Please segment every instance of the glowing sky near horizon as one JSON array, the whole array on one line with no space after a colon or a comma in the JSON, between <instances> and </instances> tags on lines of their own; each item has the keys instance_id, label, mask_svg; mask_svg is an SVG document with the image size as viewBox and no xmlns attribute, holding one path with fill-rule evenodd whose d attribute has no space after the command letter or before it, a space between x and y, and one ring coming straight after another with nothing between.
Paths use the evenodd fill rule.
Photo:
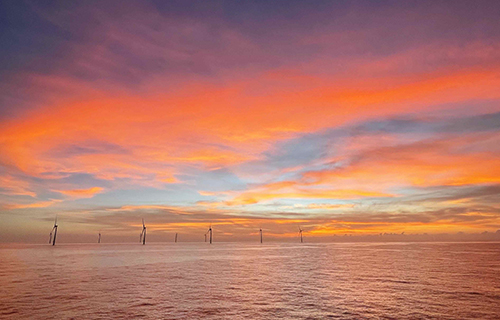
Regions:
<instances>
[{"instance_id":1,"label":"glowing sky near horizon","mask_svg":"<svg viewBox=\"0 0 500 320\"><path fill-rule=\"evenodd\" d=\"M262 226L270 238L295 237L300 224L311 238L340 234L493 232L500 229L500 3L496 1L328 1L248 2L177 1L53 1L1 1L0 6L0 213L0 241L45 241L55 215L59 216L61 242L88 239L99 232L122 239L138 239L142 216L146 221L151 239L161 241L177 231L192 240L200 238L211 222L219 239L236 240L255 237Z\"/></svg>"}]
</instances>

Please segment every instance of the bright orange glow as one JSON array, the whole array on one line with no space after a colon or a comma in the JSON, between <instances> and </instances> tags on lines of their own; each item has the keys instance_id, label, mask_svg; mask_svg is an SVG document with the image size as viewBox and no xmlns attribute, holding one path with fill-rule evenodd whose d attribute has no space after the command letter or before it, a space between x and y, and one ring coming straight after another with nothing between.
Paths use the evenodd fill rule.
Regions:
<instances>
[{"instance_id":1,"label":"bright orange glow","mask_svg":"<svg viewBox=\"0 0 500 320\"><path fill-rule=\"evenodd\" d=\"M57 200L51 200L49 201L38 202L27 204L9 204L4 206L4 208L10 210L15 209L19 209L38 208L43 208L51 206L56 203L61 201Z\"/></svg>"},{"instance_id":2,"label":"bright orange glow","mask_svg":"<svg viewBox=\"0 0 500 320\"><path fill-rule=\"evenodd\" d=\"M65 190L61 190L58 192L74 197L91 197L94 195L103 191L103 188L97 187L92 187L94 188L85 189Z\"/></svg>"},{"instance_id":3,"label":"bright orange glow","mask_svg":"<svg viewBox=\"0 0 500 320\"><path fill-rule=\"evenodd\" d=\"M297 192L288 192L272 193L264 189L260 192L252 192L244 193L236 197L232 200L225 203L228 205L237 205L254 204L263 201L274 199L299 199L303 198L318 199L353 199L367 197L393 197L393 195L384 193L359 190L343 190L321 191L322 190L312 191L308 189L297 190Z\"/></svg>"}]
</instances>

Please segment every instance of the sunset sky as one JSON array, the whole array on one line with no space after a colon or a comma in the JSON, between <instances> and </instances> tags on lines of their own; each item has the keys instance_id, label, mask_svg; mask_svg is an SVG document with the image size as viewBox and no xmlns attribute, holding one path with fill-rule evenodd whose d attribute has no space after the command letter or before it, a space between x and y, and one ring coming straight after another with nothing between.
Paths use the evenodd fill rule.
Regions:
<instances>
[{"instance_id":1,"label":"sunset sky","mask_svg":"<svg viewBox=\"0 0 500 320\"><path fill-rule=\"evenodd\" d=\"M254 240L262 226L266 237L288 241L296 237L300 225L309 239L330 239L334 236L388 233L467 233L496 232L500 225L500 1L134 1L0 1L0 242L46 242L56 214L61 242L95 241L100 230L104 241L138 242L142 217L146 220L150 241L171 241L175 232L185 241L200 241L212 222L215 239L222 241Z\"/></svg>"}]
</instances>

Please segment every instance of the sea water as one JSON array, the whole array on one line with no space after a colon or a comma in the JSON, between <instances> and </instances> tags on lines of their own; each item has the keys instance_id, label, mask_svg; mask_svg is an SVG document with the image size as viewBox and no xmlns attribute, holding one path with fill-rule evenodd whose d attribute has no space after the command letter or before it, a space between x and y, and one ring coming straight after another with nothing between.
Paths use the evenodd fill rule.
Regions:
<instances>
[{"instance_id":1,"label":"sea water","mask_svg":"<svg viewBox=\"0 0 500 320\"><path fill-rule=\"evenodd\" d=\"M16 245L0 245L0 318L5 319L330 319L500 319L500 243L357 243L305 244L189 243L101 244Z\"/></svg>"}]
</instances>

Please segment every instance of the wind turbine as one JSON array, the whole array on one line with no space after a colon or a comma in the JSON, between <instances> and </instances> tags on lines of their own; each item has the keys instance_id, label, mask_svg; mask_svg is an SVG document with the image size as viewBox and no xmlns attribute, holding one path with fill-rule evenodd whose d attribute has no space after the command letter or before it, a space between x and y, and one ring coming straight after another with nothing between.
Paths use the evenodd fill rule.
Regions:
<instances>
[{"instance_id":1,"label":"wind turbine","mask_svg":"<svg viewBox=\"0 0 500 320\"><path fill-rule=\"evenodd\" d=\"M299 232L300 238L300 242L303 243L303 231L299 225Z\"/></svg>"},{"instance_id":2,"label":"wind turbine","mask_svg":"<svg viewBox=\"0 0 500 320\"><path fill-rule=\"evenodd\" d=\"M204 236L204 242L207 242L207 233L205 233Z\"/></svg>"},{"instance_id":3,"label":"wind turbine","mask_svg":"<svg viewBox=\"0 0 500 320\"><path fill-rule=\"evenodd\" d=\"M57 231L58 227L57 222L57 216L56 216L53 228L51 232L50 231L49 245L52 241L52 245L54 246L56 241Z\"/></svg>"},{"instance_id":4,"label":"wind turbine","mask_svg":"<svg viewBox=\"0 0 500 320\"><path fill-rule=\"evenodd\" d=\"M260 243L263 243L263 231L261 227L259 231L260 231Z\"/></svg>"},{"instance_id":5,"label":"wind turbine","mask_svg":"<svg viewBox=\"0 0 500 320\"><path fill-rule=\"evenodd\" d=\"M211 245L212 243L212 226L210 225L208 230L207 232L209 235L209 241Z\"/></svg>"},{"instance_id":6,"label":"wind turbine","mask_svg":"<svg viewBox=\"0 0 500 320\"><path fill-rule=\"evenodd\" d=\"M175 237L175 238L174 242L177 243L178 234L176 232Z\"/></svg>"},{"instance_id":7,"label":"wind turbine","mask_svg":"<svg viewBox=\"0 0 500 320\"><path fill-rule=\"evenodd\" d=\"M146 229L144 221L144 219L142 219L143 228L141 233L140 236L140 243L141 241L143 245L145 245L146 233Z\"/></svg>"},{"instance_id":8,"label":"wind turbine","mask_svg":"<svg viewBox=\"0 0 500 320\"><path fill-rule=\"evenodd\" d=\"M98 237L98 243L102 242L101 241L101 232L99 232Z\"/></svg>"}]
</instances>

